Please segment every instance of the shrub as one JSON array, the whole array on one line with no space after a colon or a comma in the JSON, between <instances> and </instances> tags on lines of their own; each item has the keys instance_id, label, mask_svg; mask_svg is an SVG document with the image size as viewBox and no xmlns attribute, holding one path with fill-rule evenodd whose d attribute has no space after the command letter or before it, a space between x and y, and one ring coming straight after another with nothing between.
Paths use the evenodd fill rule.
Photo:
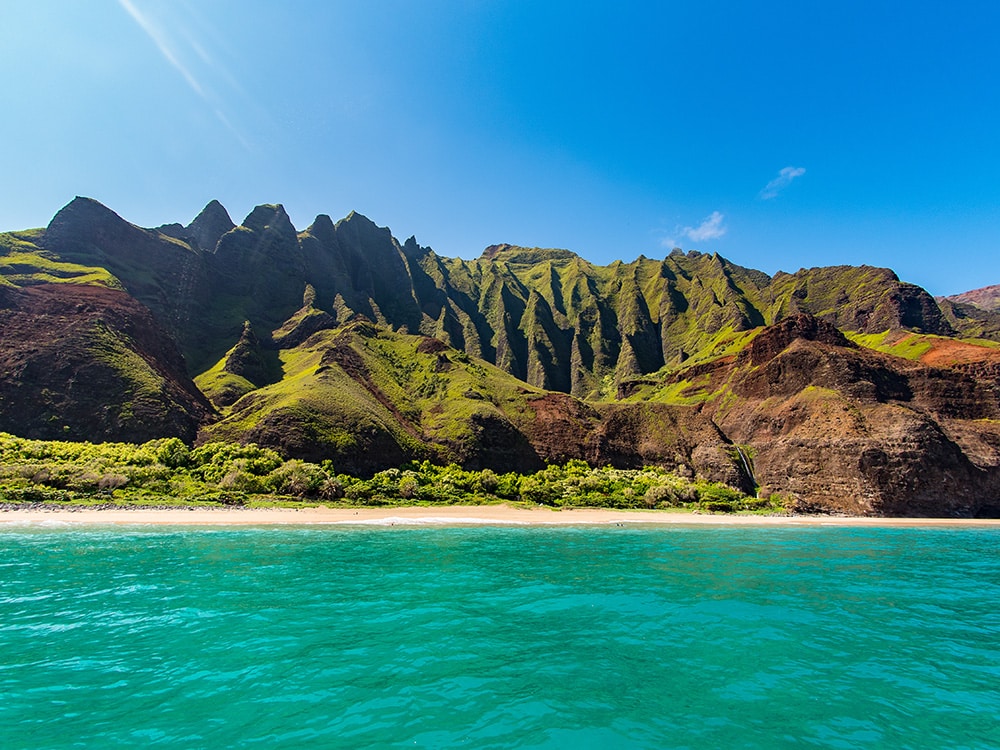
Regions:
<instances>
[{"instance_id":1,"label":"shrub","mask_svg":"<svg viewBox=\"0 0 1000 750\"><path fill-rule=\"evenodd\" d=\"M276 493L301 497L308 495L316 495L324 481L329 478L326 474L318 465L294 459L285 462L269 474L264 481L264 485Z\"/></svg>"},{"instance_id":2,"label":"shrub","mask_svg":"<svg viewBox=\"0 0 1000 750\"><path fill-rule=\"evenodd\" d=\"M109 491L123 487L129 482L128 477L122 474L110 473L102 476L98 481L97 486L100 491Z\"/></svg>"},{"instance_id":3,"label":"shrub","mask_svg":"<svg viewBox=\"0 0 1000 750\"><path fill-rule=\"evenodd\" d=\"M265 490L264 484L260 477L254 475L245 470L245 468L233 467L219 482L219 487L223 489L249 493L259 493Z\"/></svg>"},{"instance_id":4,"label":"shrub","mask_svg":"<svg viewBox=\"0 0 1000 750\"><path fill-rule=\"evenodd\" d=\"M525 501L543 505L556 505L560 495L553 485L546 481L546 477L541 473L523 477L520 483L520 496Z\"/></svg>"},{"instance_id":5,"label":"shrub","mask_svg":"<svg viewBox=\"0 0 1000 750\"><path fill-rule=\"evenodd\" d=\"M673 488L667 485L651 485L644 494L643 499L644 504L650 508L655 508L661 506L670 506L676 504L677 500L677 496Z\"/></svg>"},{"instance_id":6,"label":"shrub","mask_svg":"<svg viewBox=\"0 0 1000 750\"><path fill-rule=\"evenodd\" d=\"M344 488L344 496L349 500L362 502L371 499L373 494L372 489L367 482L359 481Z\"/></svg>"},{"instance_id":7,"label":"shrub","mask_svg":"<svg viewBox=\"0 0 1000 750\"><path fill-rule=\"evenodd\" d=\"M191 459L189 448L179 439L175 437L150 442L147 445L154 448L154 453L156 460L166 466L173 468L177 468L188 465Z\"/></svg>"},{"instance_id":8,"label":"shrub","mask_svg":"<svg viewBox=\"0 0 1000 750\"><path fill-rule=\"evenodd\" d=\"M698 490L699 499L704 503L709 503L716 502L734 504L740 502L744 496L739 492L727 486L718 484L711 484L700 487Z\"/></svg>"},{"instance_id":9,"label":"shrub","mask_svg":"<svg viewBox=\"0 0 1000 750\"><path fill-rule=\"evenodd\" d=\"M66 492L38 485L32 485L24 487L7 487L0 489L0 500L13 503L31 503L64 502L71 500L70 495Z\"/></svg>"},{"instance_id":10,"label":"shrub","mask_svg":"<svg viewBox=\"0 0 1000 750\"><path fill-rule=\"evenodd\" d=\"M493 470L487 468L479 472L479 488L484 492L488 494L493 494L498 488L500 482L499 478Z\"/></svg>"},{"instance_id":11,"label":"shrub","mask_svg":"<svg viewBox=\"0 0 1000 750\"><path fill-rule=\"evenodd\" d=\"M719 501L702 502L702 508L709 511L716 512L734 512L734 506L732 503Z\"/></svg>"},{"instance_id":12,"label":"shrub","mask_svg":"<svg viewBox=\"0 0 1000 750\"><path fill-rule=\"evenodd\" d=\"M411 472L405 472L398 483L398 493L401 498L408 499L413 498L418 494L419 486L416 476Z\"/></svg>"},{"instance_id":13,"label":"shrub","mask_svg":"<svg viewBox=\"0 0 1000 750\"><path fill-rule=\"evenodd\" d=\"M345 493L345 489L343 484L339 478L335 477L329 477L320 484L318 495L327 500L343 498Z\"/></svg>"},{"instance_id":14,"label":"shrub","mask_svg":"<svg viewBox=\"0 0 1000 750\"><path fill-rule=\"evenodd\" d=\"M522 476L512 472L508 472L498 477L498 481L494 494L499 497L514 499L520 496L520 487L522 480Z\"/></svg>"}]
</instances>

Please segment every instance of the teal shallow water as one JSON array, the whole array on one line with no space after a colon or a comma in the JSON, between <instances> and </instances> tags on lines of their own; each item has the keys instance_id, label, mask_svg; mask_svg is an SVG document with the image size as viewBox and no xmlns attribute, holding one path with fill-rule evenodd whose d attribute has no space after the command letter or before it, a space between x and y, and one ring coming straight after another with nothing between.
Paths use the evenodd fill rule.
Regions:
<instances>
[{"instance_id":1,"label":"teal shallow water","mask_svg":"<svg viewBox=\"0 0 1000 750\"><path fill-rule=\"evenodd\" d=\"M0 531L0 744L5 748L134 747L249 747L854 748L986 748L1000 746L1000 532L993 530L812 528L341 528L34 528Z\"/></svg>"}]
</instances>

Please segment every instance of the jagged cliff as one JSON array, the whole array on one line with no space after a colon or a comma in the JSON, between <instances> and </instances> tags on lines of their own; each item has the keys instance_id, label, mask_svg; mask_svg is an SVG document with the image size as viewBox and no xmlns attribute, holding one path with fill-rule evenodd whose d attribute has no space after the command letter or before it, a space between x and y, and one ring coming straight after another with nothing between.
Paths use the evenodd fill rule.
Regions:
<instances>
[{"instance_id":1,"label":"jagged cliff","mask_svg":"<svg viewBox=\"0 0 1000 750\"><path fill-rule=\"evenodd\" d=\"M473 261L443 258L409 238L404 244L357 212L336 223L323 214L299 234L280 205L257 206L238 227L233 225L223 207L212 201L187 228L176 224L149 231L133 226L93 200L77 198L56 215L37 243L69 261L106 268L177 337L193 375L208 368L240 338L244 320L268 336L299 310L306 285L314 290L311 306L337 324L358 315L400 332L432 336L495 365L532 385L592 399L608 391L608 378L616 383L684 361L724 336L770 324L799 311L813 314L846 329L872 333L899 328L949 336L955 331L925 290L900 281L890 269L841 267L810 269L774 277L732 264L720 256L676 251L661 260L645 259L597 267L569 251L495 245Z\"/></svg>"},{"instance_id":2,"label":"jagged cliff","mask_svg":"<svg viewBox=\"0 0 1000 750\"><path fill-rule=\"evenodd\" d=\"M596 266L567 250L491 245L475 261L444 258L410 238L403 243L356 212L337 222L324 214L298 232L280 205L257 206L238 226L215 200L188 225L137 228L94 200L77 198L56 214L46 229L0 234L0 319L5 331L1 354L10 364L0 376L0 428L25 435L136 439L159 435L257 441L301 457L332 460L345 470L369 473L416 457L522 471L572 457L629 467L652 463L797 498L802 507L869 513L970 514L988 512L998 504L998 350L960 337L1000 338L1000 314L956 300L936 300L888 270L864 266L808 269L772 277L710 254L674 252L666 257ZM62 362L36 382L22 363ZM64 352L56 343L56 330L66 330ZM31 347L33 335L54 345ZM97 366L116 358L118 369Z\"/></svg>"}]
</instances>

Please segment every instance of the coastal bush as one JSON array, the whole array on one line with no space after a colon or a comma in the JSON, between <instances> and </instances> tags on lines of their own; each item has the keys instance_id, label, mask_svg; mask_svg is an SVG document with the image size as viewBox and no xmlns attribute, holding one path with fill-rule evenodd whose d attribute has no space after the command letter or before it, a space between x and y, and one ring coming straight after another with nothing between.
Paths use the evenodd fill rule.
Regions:
<instances>
[{"instance_id":1,"label":"coastal bush","mask_svg":"<svg viewBox=\"0 0 1000 750\"><path fill-rule=\"evenodd\" d=\"M187 465L190 460L190 452L187 446L178 438L166 438L158 441L153 441L147 445L155 448L156 460L165 466L172 468L178 468Z\"/></svg>"},{"instance_id":2,"label":"coastal bush","mask_svg":"<svg viewBox=\"0 0 1000 750\"><path fill-rule=\"evenodd\" d=\"M7 486L0 489L0 501L7 503L59 503L68 502L72 497L64 491L36 485L30 486Z\"/></svg>"},{"instance_id":3,"label":"coastal bush","mask_svg":"<svg viewBox=\"0 0 1000 750\"><path fill-rule=\"evenodd\" d=\"M103 475L98 481L97 486L98 490L105 491L109 491L123 487L128 483L128 477L122 474L113 473Z\"/></svg>"},{"instance_id":4,"label":"coastal bush","mask_svg":"<svg viewBox=\"0 0 1000 750\"><path fill-rule=\"evenodd\" d=\"M741 493L725 485L719 484L704 484L698 488L699 499L703 505L712 503L723 504L734 504L740 502L745 496Z\"/></svg>"},{"instance_id":5,"label":"coastal bush","mask_svg":"<svg viewBox=\"0 0 1000 750\"><path fill-rule=\"evenodd\" d=\"M344 496L347 500L364 504L372 498L373 493L367 482L361 481L349 484L344 490Z\"/></svg>"},{"instance_id":6,"label":"coastal bush","mask_svg":"<svg viewBox=\"0 0 1000 750\"><path fill-rule=\"evenodd\" d=\"M720 501L708 501L702 503L702 508L712 512L732 512L735 508L733 503Z\"/></svg>"},{"instance_id":7,"label":"coastal bush","mask_svg":"<svg viewBox=\"0 0 1000 750\"><path fill-rule=\"evenodd\" d=\"M520 488L522 476L513 472L509 472L499 476L496 489L493 494L500 498L509 499L514 499L520 496Z\"/></svg>"},{"instance_id":8,"label":"coastal bush","mask_svg":"<svg viewBox=\"0 0 1000 750\"><path fill-rule=\"evenodd\" d=\"M321 483L318 493L319 497L325 500L332 500L339 499L344 497L344 485L338 477L329 477Z\"/></svg>"},{"instance_id":9,"label":"coastal bush","mask_svg":"<svg viewBox=\"0 0 1000 750\"><path fill-rule=\"evenodd\" d=\"M261 493L266 490L262 478L253 474L246 470L245 463L241 467L237 461L237 465L232 468L228 473L219 480L218 484L222 489L250 493Z\"/></svg>"},{"instance_id":10,"label":"coastal bush","mask_svg":"<svg viewBox=\"0 0 1000 750\"><path fill-rule=\"evenodd\" d=\"M659 484L661 485L651 485L644 494L643 499L644 504L649 508L652 508L675 505L677 501L677 496L669 485Z\"/></svg>"},{"instance_id":11,"label":"coastal bush","mask_svg":"<svg viewBox=\"0 0 1000 750\"><path fill-rule=\"evenodd\" d=\"M417 480L415 473L411 471L406 471L399 481L398 492L400 497L406 499L412 499L416 497L420 486Z\"/></svg>"},{"instance_id":12,"label":"coastal bush","mask_svg":"<svg viewBox=\"0 0 1000 750\"><path fill-rule=\"evenodd\" d=\"M681 506L711 512L783 512L787 503L783 497L750 498L728 486L695 479L660 468L628 469L592 467L580 459L552 465L532 474L498 473L491 469L467 470L456 464L438 465L425 460L378 472L368 479L337 473L329 460L320 464L294 459L287 460L273 450L259 446L212 442L190 449L177 439L159 439L139 445L119 443L100 444L29 440L0 433L0 493L4 502L132 502L238 504L286 500L342 503L358 505L519 502L556 507L660 508Z\"/></svg>"},{"instance_id":13,"label":"coastal bush","mask_svg":"<svg viewBox=\"0 0 1000 750\"><path fill-rule=\"evenodd\" d=\"M558 485L550 480L541 473L523 477L520 483L520 496L525 501L541 505L556 505L561 496L557 491Z\"/></svg>"},{"instance_id":14,"label":"coastal bush","mask_svg":"<svg viewBox=\"0 0 1000 750\"><path fill-rule=\"evenodd\" d=\"M496 473L489 468L482 470L479 474L479 489L486 494L492 494L498 489L500 480Z\"/></svg>"},{"instance_id":15,"label":"coastal bush","mask_svg":"<svg viewBox=\"0 0 1000 750\"><path fill-rule=\"evenodd\" d=\"M268 474L263 483L270 491L280 495L288 495L297 497L312 496L318 495L320 488L329 477L320 466L299 460L294 459L285 462Z\"/></svg>"}]
</instances>

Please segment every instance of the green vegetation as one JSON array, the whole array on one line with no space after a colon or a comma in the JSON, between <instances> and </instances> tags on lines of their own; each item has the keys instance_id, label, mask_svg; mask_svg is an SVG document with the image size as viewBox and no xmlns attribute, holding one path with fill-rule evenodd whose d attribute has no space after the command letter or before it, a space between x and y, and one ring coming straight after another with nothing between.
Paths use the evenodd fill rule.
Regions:
<instances>
[{"instance_id":1,"label":"green vegetation","mask_svg":"<svg viewBox=\"0 0 1000 750\"><path fill-rule=\"evenodd\" d=\"M499 253L472 261L453 260L426 254L421 261L427 273L442 276L441 291L455 290L478 301L479 314L487 321L494 338L441 336L453 346L490 361L495 360L497 365L536 386L561 389L588 400L611 400L615 390L607 387L608 376L616 383L672 365L707 360L734 353L749 341L749 332L768 322L761 313L768 301L762 292L770 277L732 264L716 255L674 253L662 261L641 257L633 262L596 266L566 251L544 251L504 246ZM454 311L464 332L479 325L459 306ZM531 264L512 261L530 258Z\"/></svg>"},{"instance_id":2,"label":"green vegetation","mask_svg":"<svg viewBox=\"0 0 1000 750\"><path fill-rule=\"evenodd\" d=\"M852 341L860 346L896 356L916 361L933 348L934 340L945 338L926 334L904 333L888 330L881 333L866 334L855 332L845 332L846 336Z\"/></svg>"},{"instance_id":3,"label":"green vegetation","mask_svg":"<svg viewBox=\"0 0 1000 750\"><path fill-rule=\"evenodd\" d=\"M442 466L423 461L379 472L367 480L337 472L329 461L318 464L284 458L275 451L252 444L209 443L192 449L176 438L157 439L143 444L48 441L28 440L0 432L0 503L47 503L85 505L250 505L320 503L353 506L382 505L524 503L558 507L589 507L650 509L677 508L714 512L750 511L772 513L786 510L778 498L750 498L723 484L687 479L658 468L631 470L589 467L584 461L573 461L528 475L467 470L455 465Z\"/></svg>"},{"instance_id":4,"label":"green vegetation","mask_svg":"<svg viewBox=\"0 0 1000 750\"><path fill-rule=\"evenodd\" d=\"M974 346L990 349L1000 348L1000 343L982 338L961 338L891 330L880 333L867 334L847 331L843 332L849 339L858 345L884 353L916 361L920 361L924 355L938 347L952 345L956 342L970 347Z\"/></svg>"},{"instance_id":5,"label":"green vegetation","mask_svg":"<svg viewBox=\"0 0 1000 750\"><path fill-rule=\"evenodd\" d=\"M758 328L742 331L734 331L730 325L707 338L703 348L684 361L680 367L686 369L696 365L706 363L723 357L734 356L746 347L764 329Z\"/></svg>"},{"instance_id":6,"label":"green vegetation","mask_svg":"<svg viewBox=\"0 0 1000 750\"><path fill-rule=\"evenodd\" d=\"M209 439L235 443L269 430L280 430L287 440L299 435L341 465L343 455L364 453L356 441L377 434L399 446L407 457L429 458L443 464L463 459L458 451L470 449L477 437L475 419L490 418L515 421L529 418L529 397L541 394L503 371L454 350L422 349L426 338L393 332L359 321L335 330L318 331L303 346L279 351L283 379L260 388L225 371L222 360L195 381L221 411L223 419L205 429Z\"/></svg>"},{"instance_id":7,"label":"green vegetation","mask_svg":"<svg viewBox=\"0 0 1000 750\"><path fill-rule=\"evenodd\" d=\"M35 236L35 232L0 233L0 281L15 286L28 286L45 283L96 284L122 290L122 284L107 269L60 261L56 255L37 246L31 241Z\"/></svg>"},{"instance_id":8,"label":"green vegetation","mask_svg":"<svg viewBox=\"0 0 1000 750\"><path fill-rule=\"evenodd\" d=\"M801 270L793 274L777 273L772 280L768 291L771 301L766 317L772 321L799 312L805 312L830 321L842 330L856 330L860 328L870 328L870 324L861 322L872 311L888 311L886 300L905 286L890 269L863 266L834 266Z\"/></svg>"}]
</instances>

